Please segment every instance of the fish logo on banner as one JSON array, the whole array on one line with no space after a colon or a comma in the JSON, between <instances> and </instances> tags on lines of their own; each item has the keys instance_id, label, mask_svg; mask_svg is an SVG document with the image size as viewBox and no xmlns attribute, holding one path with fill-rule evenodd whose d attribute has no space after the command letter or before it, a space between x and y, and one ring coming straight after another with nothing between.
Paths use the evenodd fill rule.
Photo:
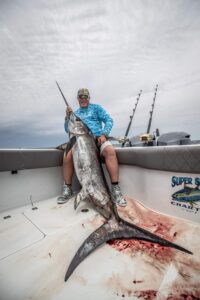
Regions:
<instances>
[{"instance_id":1,"label":"fish logo on banner","mask_svg":"<svg viewBox=\"0 0 200 300\"><path fill-rule=\"evenodd\" d=\"M171 196L172 197L171 202L172 205L178 206L185 210L189 212L192 212L196 214L200 209L200 177L194 177L196 178L190 177L181 177L173 176L172 179L171 184L172 188L176 188L178 186L182 185L182 187L174 192Z\"/></svg>"}]
</instances>

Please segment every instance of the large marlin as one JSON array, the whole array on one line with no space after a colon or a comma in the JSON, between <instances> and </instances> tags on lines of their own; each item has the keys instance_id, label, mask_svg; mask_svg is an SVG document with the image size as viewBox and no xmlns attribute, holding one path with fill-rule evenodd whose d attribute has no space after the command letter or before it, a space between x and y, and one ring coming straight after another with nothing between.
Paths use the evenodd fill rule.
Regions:
<instances>
[{"instance_id":1,"label":"large marlin","mask_svg":"<svg viewBox=\"0 0 200 300\"><path fill-rule=\"evenodd\" d=\"M102 168L98 151L94 137L90 134L88 129L79 118L77 118L72 112L68 125L70 135L73 136L72 141L72 149L75 171L82 188L75 198L74 207L76 210L81 200L86 200L92 203L94 206L106 219L105 223L92 233L82 244L73 258L69 266L65 276L65 281L67 281L70 276L78 265L91 253L100 245L107 241L115 239L138 239L160 244L160 245L174 248L187 253L191 254L193 253L178 245L164 239L124 220L119 217L116 206L112 201Z\"/></svg>"}]
</instances>

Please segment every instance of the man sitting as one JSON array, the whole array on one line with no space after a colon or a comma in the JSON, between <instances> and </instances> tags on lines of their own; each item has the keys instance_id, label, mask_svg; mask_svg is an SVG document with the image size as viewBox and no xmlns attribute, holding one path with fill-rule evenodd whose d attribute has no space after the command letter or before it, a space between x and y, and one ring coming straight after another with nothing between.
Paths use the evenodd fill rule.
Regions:
<instances>
[{"instance_id":1,"label":"man sitting","mask_svg":"<svg viewBox=\"0 0 200 300\"><path fill-rule=\"evenodd\" d=\"M90 103L90 95L88 89L80 89L77 96L80 108L75 111L75 115L79 117L87 126L95 137L97 138L100 149L100 154L104 157L107 170L110 176L112 186L111 191L111 195L112 199L117 205L122 206L126 206L127 202L122 195L118 181L119 179L119 170L118 163L115 150L111 143L107 139L113 125L113 120L105 110L99 105ZM62 196L59 196L56 203L61 204L67 202L73 195L71 186L74 169L72 153L72 149L68 149L64 154L63 161L63 167L64 183ZM71 107L67 107L65 121L65 129L67 133L68 131L67 122L72 111ZM104 128L102 125L103 122Z\"/></svg>"}]
</instances>

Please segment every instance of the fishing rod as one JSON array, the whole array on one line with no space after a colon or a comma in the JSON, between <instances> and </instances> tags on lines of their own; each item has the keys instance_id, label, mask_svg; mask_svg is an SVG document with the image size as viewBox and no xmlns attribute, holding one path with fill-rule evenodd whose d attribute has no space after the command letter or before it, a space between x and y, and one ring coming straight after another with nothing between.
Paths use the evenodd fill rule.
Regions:
<instances>
[{"instance_id":1,"label":"fishing rod","mask_svg":"<svg viewBox=\"0 0 200 300\"><path fill-rule=\"evenodd\" d=\"M125 135L123 139L122 147L124 147L125 143L126 143L127 137L129 133L133 118L138 104L142 91L141 89L138 95L136 101L134 109L133 107L133 112L131 116L130 115L130 120L128 126L126 130Z\"/></svg>"},{"instance_id":2,"label":"fishing rod","mask_svg":"<svg viewBox=\"0 0 200 300\"><path fill-rule=\"evenodd\" d=\"M157 93L158 88L158 84L157 84L155 89L153 101L152 106L152 110L150 112L150 116L148 125L147 130L147 134L151 133L150 132L151 125L152 121L153 111L154 111L155 101Z\"/></svg>"}]
</instances>

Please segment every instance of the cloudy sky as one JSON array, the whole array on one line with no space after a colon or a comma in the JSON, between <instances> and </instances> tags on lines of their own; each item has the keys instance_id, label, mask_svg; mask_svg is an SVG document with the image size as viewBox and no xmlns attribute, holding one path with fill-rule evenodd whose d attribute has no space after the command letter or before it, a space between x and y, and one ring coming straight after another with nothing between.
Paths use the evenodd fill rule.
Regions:
<instances>
[{"instance_id":1,"label":"cloudy sky","mask_svg":"<svg viewBox=\"0 0 200 300\"><path fill-rule=\"evenodd\" d=\"M63 128L63 120L65 113L65 105L55 84L55 79L59 82L67 99L73 108L77 108L76 94L79 88L86 87L90 90L92 102L101 104L110 114L114 120L114 126L111 134L117 136L123 136L129 121L129 117L135 104L138 91L143 90L132 125L130 136L146 132L155 86L159 84L152 125L152 131L159 127L161 133L180 130L189 132L194 140L200 138L200 28L200 0L57 0L0 0L0 147L51 147L65 142L67 137Z\"/></svg>"}]
</instances>

